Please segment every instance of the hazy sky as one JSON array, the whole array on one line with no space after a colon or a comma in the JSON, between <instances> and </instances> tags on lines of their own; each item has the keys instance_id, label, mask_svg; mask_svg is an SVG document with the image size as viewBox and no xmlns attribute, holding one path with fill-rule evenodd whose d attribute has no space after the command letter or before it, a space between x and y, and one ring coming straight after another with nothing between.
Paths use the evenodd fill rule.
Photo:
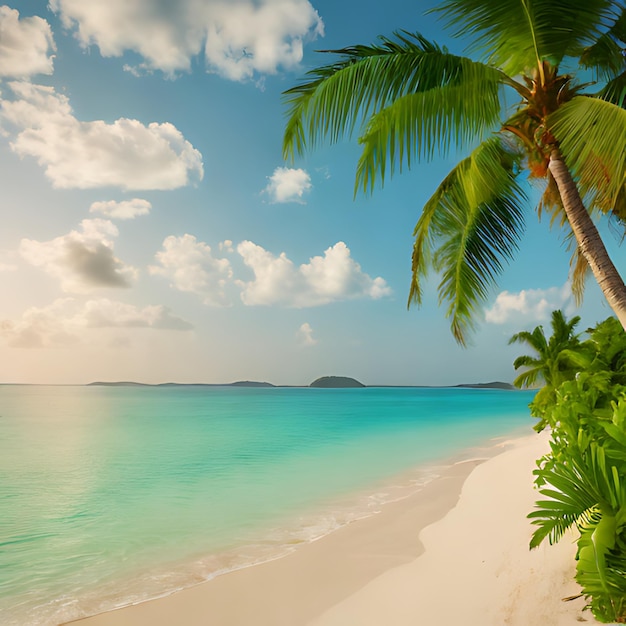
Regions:
<instances>
[{"instance_id":1,"label":"hazy sky","mask_svg":"<svg viewBox=\"0 0 626 626\"><path fill-rule=\"evenodd\" d=\"M98 380L221 382L250 379L282 384L307 384L321 375L348 375L368 384L448 384L513 379L512 361L521 349L506 345L513 332L547 321L552 308L573 310L567 282L569 256L558 233L528 209L528 231L521 249L491 297L469 349L457 347L436 296L436 276L427 287L424 307L406 311L413 229L422 206L457 158L417 166L367 196L352 197L358 146L356 139L316 150L291 164L282 160L281 145L285 111L280 93L296 83L307 69L331 59L315 51L371 42L398 29L416 31L462 51L445 37L433 16L423 17L427 2L356 0L54 0L14 0L0 7L0 157L2 165L2 227L0 231L0 382L83 383ZM582 329L611 314L591 281L581 311ZM603 230L618 268L626 264L618 239L607 229Z\"/></svg>"}]
</instances>

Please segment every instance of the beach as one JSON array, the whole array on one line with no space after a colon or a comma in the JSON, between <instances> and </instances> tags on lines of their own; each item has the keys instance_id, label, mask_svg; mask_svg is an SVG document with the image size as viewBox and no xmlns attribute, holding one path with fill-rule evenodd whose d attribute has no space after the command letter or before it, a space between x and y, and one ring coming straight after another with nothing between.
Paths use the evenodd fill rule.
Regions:
<instances>
[{"instance_id":1,"label":"beach","mask_svg":"<svg viewBox=\"0 0 626 626\"><path fill-rule=\"evenodd\" d=\"M511 625L572 626L581 622L596 623L580 598L564 603L563 599L580 593L573 579L575 567L573 537L565 537L556 546L543 545L531 552L527 547L533 529L526 518L538 496L531 483L535 460L548 450L547 433L499 443L496 456L453 464L441 476L410 497L384 505L378 514L356 521L316 541L300 545L289 556L231 572L171 595L73 622L82 626L154 626L175 624L229 626L347 626L406 626L420 624L431 626L490 626Z\"/></svg>"}]
</instances>

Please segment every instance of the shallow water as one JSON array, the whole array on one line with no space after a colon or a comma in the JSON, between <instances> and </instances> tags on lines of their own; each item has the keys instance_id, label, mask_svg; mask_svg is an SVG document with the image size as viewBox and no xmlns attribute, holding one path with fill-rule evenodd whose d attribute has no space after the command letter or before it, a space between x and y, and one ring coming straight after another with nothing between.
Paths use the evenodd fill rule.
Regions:
<instances>
[{"instance_id":1,"label":"shallow water","mask_svg":"<svg viewBox=\"0 0 626 626\"><path fill-rule=\"evenodd\" d=\"M372 513L383 502L434 477L441 461L500 436L530 431L529 392L466 389L394 388L336 389L210 387L146 387L0 386L0 623L6 626L53 624L163 594L205 580L221 572L274 557L358 517Z\"/></svg>"}]
</instances>

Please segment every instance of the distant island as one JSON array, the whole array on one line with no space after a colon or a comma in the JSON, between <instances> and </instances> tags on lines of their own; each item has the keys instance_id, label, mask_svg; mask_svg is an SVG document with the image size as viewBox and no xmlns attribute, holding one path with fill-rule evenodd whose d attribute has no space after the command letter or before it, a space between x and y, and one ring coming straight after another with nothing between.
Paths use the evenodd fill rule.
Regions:
<instances>
[{"instance_id":1,"label":"distant island","mask_svg":"<svg viewBox=\"0 0 626 626\"><path fill-rule=\"evenodd\" d=\"M466 383L454 385L440 386L408 385L366 385L351 377L335 376L322 376L308 385L275 385L269 382L244 380L227 383L180 383L170 382L153 384L130 381L97 381L89 383L85 386L124 387L240 387L263 388L298 387L323 388L354 388L377 387L423 388L427 387L440 388L469 388L503 390L517 390L514 386L509 383L498 381L483 383Z\"/></svg>"},{"instance_id":2,"label":"distant island","mask_svg":"<svg viewBox=\"0 0 626 626\"><path fill-rule=\"evenodd\" d=\"M509 383L497 381L486 383L482 383L470 384L472 383L456 385L455 387L468 388L496 389L509 390L516 390L516 387Z\"/></svg>"},{"instance_id":3,"label":"distant island","mask_svg":"<svg viewBox=\"0 0 626 626\"><path fill-rule=\"evenodd\" d=\"M276 386L268 382L250 381L238 381L230 383L176 383L172 382L151 384L149 383L142 383L130 381L96 381L87 384L87 386L127 387L211 387L222 387L226 386L245 387L274 387Z\"/></svg>"},{"instance_id":4,"label":"distant island","mask_svg":"<svg viewBox=\"0 0 626 626\"><path fill-rule=\"evenodd\" d=\"M353 378L338 376L324 376L314 381L308 386L318 388L362 388L367 386Z\"/></svg>"},{"instance_id":5,"label":"distant island","mask_svg":"<svg viewBox=\"0 0 626 626\"><path fill-rule=\"evenodd\" d=\"M235 381L237 382L230 383L229 386L244 387L274 387L276 386L268 382L248 381Z\"/></svg>"}]
</instances>

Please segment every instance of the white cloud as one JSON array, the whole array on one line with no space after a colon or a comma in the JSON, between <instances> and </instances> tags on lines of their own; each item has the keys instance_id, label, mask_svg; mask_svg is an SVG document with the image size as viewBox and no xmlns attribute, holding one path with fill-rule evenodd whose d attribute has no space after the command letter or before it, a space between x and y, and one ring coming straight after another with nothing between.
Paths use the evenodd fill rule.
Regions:
<instances>
[{"instance_id":1,"label":"white cloud","mask_svg":"<svg viewBox=\"0 0 626 626\"><path fill-rule=\"evenodd\" d=\"M302 345L305 346L312 346L318 343L317 339L313 338L313 330L309 323L303 323L300 327L298 331L298 336Z\"/></svg>"},{"instance_id":2,"label":"white cloud","mask_svg":"<svg viewBox=\"0 0 626 626\"><path fill-rule=\"evenodd\" d=\"M272 203L281 203L294 202L303 203L303 196L305 192L309 192L312 187L310 175L304 169L297 169L278 167L269 179L270 182L264 190L269 196Z\"/></svg>"},{"instance_id":3,"label":"white cloud","mask_svg":"<svg viewBox=\"0 0 626 626\"><path fill-rule=\"evenodd\" d=\"M76 325L68 314L73 298L58 299L52 304L46 307L33 307L25 311L19 321L5 320L0 320L0 333L6 341L9 346L24 348L63 347L78 343L79 339L75 333Z\"/></svg>"},{"instance_id":4,"label":"white cloud","mask_svg":"<svg viewBox=\"0 0 626 626\"><path fill-rule=\"evenodd\" d=\"M163 276L171 280L171 286L181 291L193 293L202 297L205 304L216 306L223 306L228 304L224 291L225 284L232 278L232 271L230 261L223 258L219 259L214 257L210 247L206 243L197 241L196 237L186 234L181 237L169 236L163 241L163 250L155 254L160 266L150 266L149 270L151 274Z\"/></svg>"},{"instance_id":5,"label":"white cloud","mask_svg":"<svg viewBox=\"0 0 626 626\"><path fill-rule=\"evenodd\" d=\"M488 323L503 324L510 321L525 322L536 322L548 319L552 311L563 307L571 302L572 298L571 287L568 283L561 287L554 287L547 289L533 289L523 290L517 293L511 293L505 290L497 296L493 306L485 311L485 319Z\"/></svg>"},{"instance_id":6,"label":"white cloud","mask_svg":"<svg viewBox=\"0 0 626 626\"><path fill-rule=\"evenodd\" d=\"M244 262L254 273L255 279L249 282L235 281L242 289L241 298L245 305L278 305L298 307L305 307L321 305L336 301L366 297L378 299L388 295L392 292L382 277L373 279L361 270L360 265L351 258L349 248L341 241L324 251L324 257L318 256L311 258L309 263L296 267L283 252L277 257L250 241L244 241L236 247Z\"/></svg>"},{"instance_id":7,"label":"white cloud","mask_svg":"<svg viewBox=\"0 0 626 626\"><path fill-rule=\"evenodd\" d=\"M255 72L266 74L275 73L279 66L292 69L301 61L303 53L303 43L306 38L314 38L319 34L323 34L323 24L317 13L307 0L264 0L257 5L248 1L231 2L210 2L205 49L205 58L210 68L222 75L233 80L241 80L252 77Z\"/></svg>"},{"instance_id":8,"label":"white cloud","mask_svg":"<svg viewBox=\"0 0 626 626\"><path fill-rule=\"evenodd\" d=\"M151 203L143 199L135 198L128 201L101 201L93 202L90 207L90 212L95 213L101 213L110 218L124 220L133 219L138 216L149 214L152 207Z\"/></svg>"},{"instance_id":9,"label":"white cloud","mask_svg":"<svg viewBox=\"0 0 626 626\"><path fill-rule=\"evenodd\" d=\"M50 275L60 280L63 291L77 293L87 292L97 288L108 287L117 288L130 286L138 273L135 269L126 265L114 256L114 245L112 239L118 235L118 229L111 221L99 219L82 220L80 231L73 230L68 234L46 242L23 239L20 246L20 254L28 262L35 266L40 267Z\"/></svg>"},{"instance_id":10,"label":"white cloud","mask_svg":"<svg viewBox=\"0 0 626 626\"><path fill-rule=\"evenodd\" d=\"M0 320L0 334L9 346L21 348L41 348L68 347L82 342L86 339L85 331L92 329L115 328L145 328L159 330L190 330L193 326L183 319L173 315L168 308L161 305L151 305L141 309L131 305L106 299L90 300L82 304L72 298L62 298L45 307L33 307L25 311L19 320Z\"/></svg>"},{"instance_id":11,"label":"white cloud","mask_svg":"<svg viewBox=\"0 0 626 626\"><path fill-rule=\"evenodd\" d=\"M89 300L84 306L81 315L87 327L106 328L147 328L171 330L190 330L194 327L188 322L172 314L169 308L162 305L150 305L140 309L134 306L117 301L112 301L108 299Z\"/></svg>"},{"instance_id":12,"label":"white cloud","mask_svg":"<svg viewBox=\"0 0 626 626\"><path fill-rule=\"evenodd\" d=\"M15 100L0 100L0 119L17 126L17 134L10 147L21 157L28 156L36 158L55 188L86 189L104 187L118 187L125 190L174 189L203 178L202 155L187 141L176 127L169 123L151 123L146 126L137 120L121 118L109 124L101 120L82 122L75 118L66 96L56 94L53 88L22 82L10 82L9 86L15 95Z\"/></svg>"},{"instance_id":13,"label":"white cloud","mask_svg":"<svg viewBox=\"0 0 626 626\"><path fill-rule=\"evenodd\" d=\"M50 26L46 20L36 16L19 19L19 12L5 5L0 7L0 76L19 78L26 78L38 73L53 74L53 57L51 53L56 49Z\"/></svg>"},{"instance_id":14,"label":"white cloud","mask_svg":"<svg viewBox=\"0 0 626 626\"><path fill-rule=\"evenodd\" d=\"M151 0L106 0L50 0L49 4L52 10L58 12L66 27L75 29L76 36L83 46L97 45L103 57L120 56L127 50L135 51L145 59L139 68L128 68L132 71L158 69L170 75L190 69L192 58L203 52L208 70L233 80L250 79L255 73L268 74L276 73L279 67L292 68L301 61L304 42L323 34L323 22L308 0L180 0L168 3Z\"/></svg>"}]
</instances>

